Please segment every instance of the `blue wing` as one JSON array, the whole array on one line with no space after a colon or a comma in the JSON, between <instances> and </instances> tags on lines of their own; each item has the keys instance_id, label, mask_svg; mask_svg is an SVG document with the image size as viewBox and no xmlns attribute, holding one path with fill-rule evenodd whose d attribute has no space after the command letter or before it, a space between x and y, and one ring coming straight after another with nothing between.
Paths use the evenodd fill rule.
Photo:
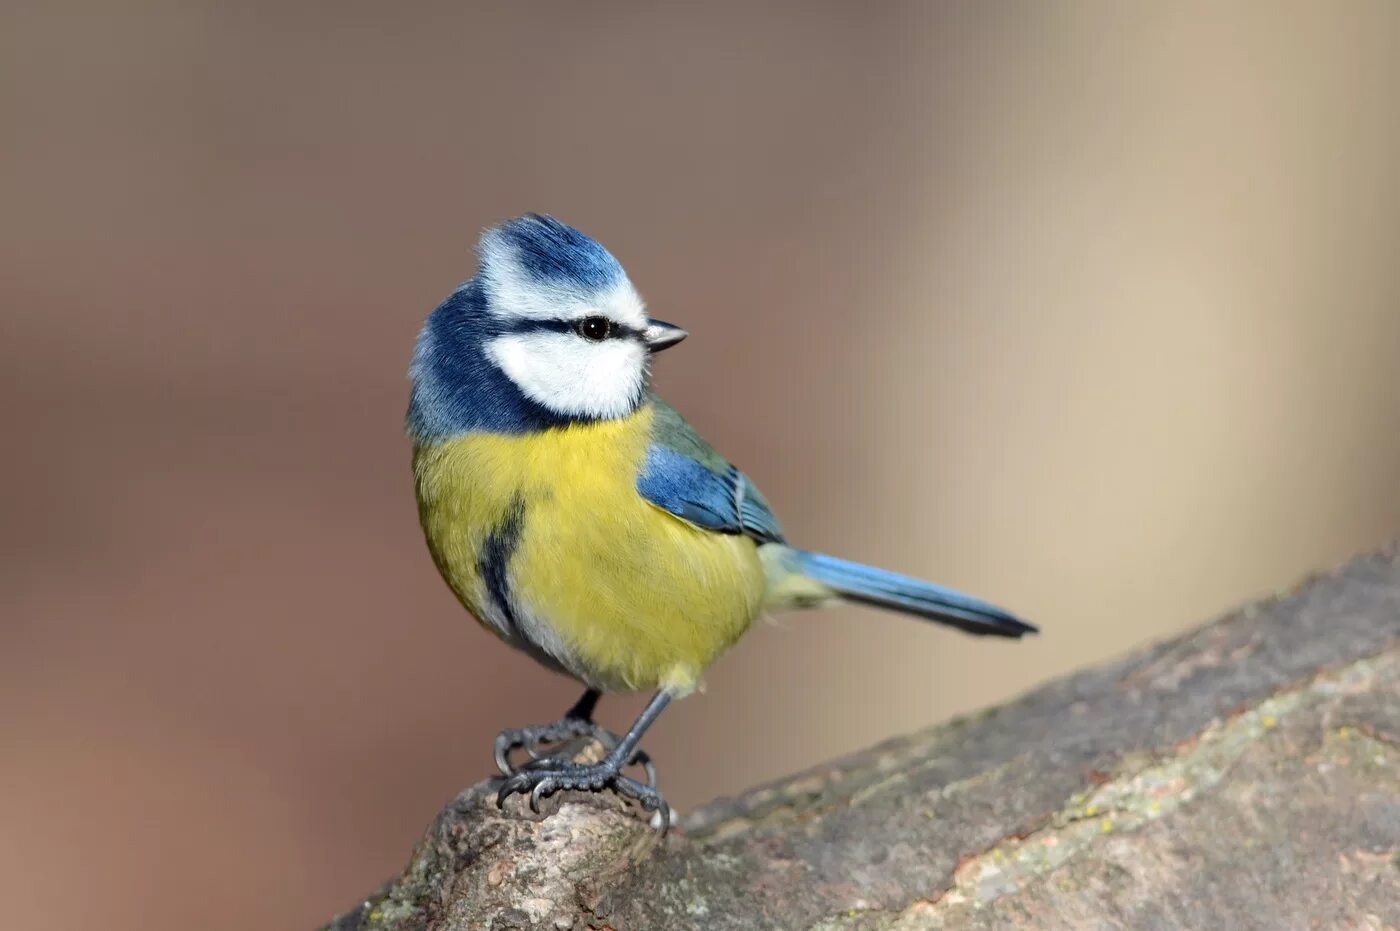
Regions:
<instances>
[{"instance_id":1,"label":"blue wing","mask_svg":"<svg viewBox=\"0 0 1400 931\"><path fill-rule=\"evenodd\" d=\"M749 479L701 438L677 412L662 400L654 397L654 423L651 445L637 484L639 493L652 504L696 526L719 533L747 535L761 542L784 542L783 531L767 502Z\"/></svg>"}]
</instances>

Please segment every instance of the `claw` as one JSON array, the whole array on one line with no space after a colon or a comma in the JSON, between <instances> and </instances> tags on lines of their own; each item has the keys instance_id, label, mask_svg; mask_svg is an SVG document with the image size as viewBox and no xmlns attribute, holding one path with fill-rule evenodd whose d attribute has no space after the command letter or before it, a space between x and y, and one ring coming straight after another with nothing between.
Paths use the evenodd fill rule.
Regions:
<instances>
[{"instance_id":1,"label":"claw","mask_svg":"<svg viewBox=\"0 0 1400 931\"><path fill-rule=\"evenodd\" d=\"M494 751L495 761L499 771L504 775L509 775L512 771L509 762L509 754L513 746L506 738L508 732L503 732L495 739Z\"/></svg>"},{"instance_id":2,"label":"claw","mask_svg":"<svg viewBox=\"0 0 1400 931\"><path fill-rule=\"evenodd\" d=\"M496 802L498 809L503 809L506 798L523 788L518 783L519 775L507 778L498 792Z\"/></svg>"},{"instance_id":3,"label":"claw","mask_svg":"<svg viewBox=\"0 0 1400 931\"><path fill-rule=\"evenodd\" d=\"M643 750L639 748L633 755L629 761L629 765L641 765L647 777L647 784L654 789L658 787L658 776L656 766L648 754Z\"/></svg>"},{"instance_id":4,"label":"claw","mask_svg":"<svg viewBox=\"0 0 1400 931\"><path fill-rule=\"evenodd\" d=\"M551 778L545 778L536 784L530 793L529 803L532 811L536 813L540 811L540 800L552 792L555 784Z\"/></svg>"},{"instance_id":5,"label":"claw","mask_svg":"<svg viewBox=\"0 0 1400 931\"><path fill-rule=\"evenodd\" d=\"M655 811L649 823L653 830L657 830L663 839L668 832L672 822L672 810L664 799L660 799Z\"/></svg>"}]
</instances>

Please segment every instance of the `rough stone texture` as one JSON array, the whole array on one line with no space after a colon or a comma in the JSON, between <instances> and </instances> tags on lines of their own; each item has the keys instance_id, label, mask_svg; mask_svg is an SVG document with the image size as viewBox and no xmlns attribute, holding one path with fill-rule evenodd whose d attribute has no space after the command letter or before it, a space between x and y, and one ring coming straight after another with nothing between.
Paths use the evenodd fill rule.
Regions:
<instances>
[{"instance_id":1,"label":"rough stone texture","mask_svg":"<svg viewBox=\"0 0 1400 931\"><path fill-rule=\"evenodd\" d=\"M490 782L467 790L437 816L403 875L328 926L329 931L560 929L815 928L846 931L964 928L1229 928L1233 929L1400 928L1400 555L1394 546L1140 655L1051 684L1017 702L897 740L699 811L663 842L613 797L564 796L540 819L515 799L497 812Z\"/></svg>"}]
</instances>

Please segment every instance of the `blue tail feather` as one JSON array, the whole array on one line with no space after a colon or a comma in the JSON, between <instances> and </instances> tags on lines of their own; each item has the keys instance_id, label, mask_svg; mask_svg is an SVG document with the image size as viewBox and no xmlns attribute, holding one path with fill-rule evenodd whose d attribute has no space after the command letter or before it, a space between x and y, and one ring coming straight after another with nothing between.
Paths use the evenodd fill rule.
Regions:
<instances>
[{"instance_id":1,"label":"blue tail feather","mask_svg":"<svg viewBox=\"0 0 1400 931\"><path fill-rule=\"evenodd\" d=\"M1036 627L989 603L951 589L885 570L844 560L823 554L793 549L797 568L804 575L829 587L845 598L942 622L974 634L1015 637L1038 632Z\"/></svg>"}]
</instances>

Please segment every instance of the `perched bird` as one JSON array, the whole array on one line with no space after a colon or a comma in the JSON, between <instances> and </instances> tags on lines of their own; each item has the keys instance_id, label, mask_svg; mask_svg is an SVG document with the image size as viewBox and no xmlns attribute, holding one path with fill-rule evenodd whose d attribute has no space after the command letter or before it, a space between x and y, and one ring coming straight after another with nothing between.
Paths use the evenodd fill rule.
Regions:
<instances>
[{"instance_id":1,"label":"perched bird","mask_svg":"<svg viewBox=\"0 0 1400 931\"><path fill-rule=\"evenodd\" d=\"M937 585L788 545L779 522L758 489L648 387L651 357L687 337L683 329L651 317L618 261L597 241L549 216L529 215L491 228L480 238L478 271L430 314L417 340L411 368L412 392L407 418L420 519L436 567L463 605L501 639L587 687L580 701L558 722L502 732L495 753L505 779L498 800L528 792L531 804L560 789L613 790L670 821L649 760L637 744L668 702L694 691L704 670L765 611L848 599L944 623L971 633L1018 637L1036 629L991 604ZM635 724L620 738L595 724L591 715L601 692L656 691ZM584 736L600 740L607 752L599 763L539 755L541 746ZM633 762L646 766L646 782L623 773ZM520 748L532 758L517 768L509 758Z\"/></svg>"}]
</instances>

